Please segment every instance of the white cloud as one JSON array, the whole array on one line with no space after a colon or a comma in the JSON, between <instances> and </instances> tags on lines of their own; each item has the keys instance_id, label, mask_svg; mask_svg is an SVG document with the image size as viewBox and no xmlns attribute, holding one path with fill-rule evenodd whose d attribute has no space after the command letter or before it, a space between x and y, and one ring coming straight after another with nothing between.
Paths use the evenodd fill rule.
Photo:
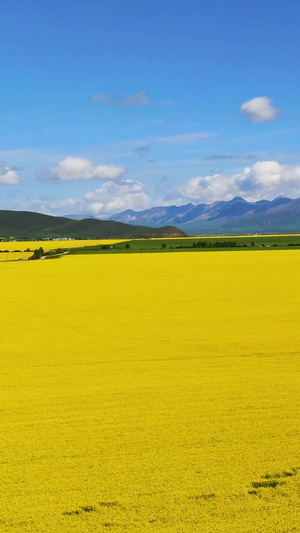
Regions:
<instances>
[{"instance_id":1,"label":"white cloud","mask_svg":"<svg viewBox=\"0 0 300 533\"><path fill-rule=\"evenodd\" d=\"M150 105L152 102L148 95L147 95L146 91L141 91L124 98L119 99L111 98L108 94L96 93L92 96L92 101L96 103L105 103L108 105L134 106L141 106Z\"/></svg>"},{"instance_id":2,"label":"white cloud","mask_svg":"<svg viewBox=\"0 0 300 533\"><path fill-rule=\"evenodd\" d=\"M135 209L137 210L146 208L149 206L150 200L148 193L144 190L143 184L137 181L127 179L118 184L111 182L106 182L99 188L91 192L89 192L83 197L83 201L87 204L92 213L97 214L101 213L110 214L129 209Z\"/></svg>"},{"instance_id":3,"label":"white cloud","mask_svg":"<svg viewBox=\"0 0 300 533\"><path fill-rule=\"evenodd\" d=\"M294 197L300 195L300 166L284 165L279 164L277 161L261 161L250 167L246 167L243 173L235 176L237 186L246 192L249 190L257 195L263 192L266 197L272 198L276 195L281 194Z\"/></svg>"},{"instance_id":4,"label":"white cloud","mask_svg":"<svg viewBox=\"0 0 300 533\"><path fill-rule=\"evenodd\" d=\"M11 185L19 185L21 180L20 181L20 176L18 175L16 171L8 167L4 164L3 163L1 164L0 162L0 184Z\"/></svg>"},{"instance_id":5,"label":"white cloud","mask_svg":"<svg viewBox=\"0 0 300 533\"><path fill-rule=\"evenodd\" d=\"M241 196L249 201L255 201L263 198L272 199L279 195L294 197L300 196L300 166L282 165L275 161L262 161L256 163L251 167L247 167L240 173L228 176L221 174L217 174L192 178L182 186L175 189L174 193L188 201L195 201L199 203L210 203L221 200L229 200L236 196Z\"/></svg>"},{"instance_id":6,"label":"white cloud","mask_svg":"<svg viewBox=\"0 0 300 533\"><path fill-rule=\"evenodd\" d=\"M197 177L191 179L181 187L178 187L177 192L184 198L189 201L195 201L198 203L211 203L220 200L228 200L237 195L237 190L232 179L220 174L216 174L211 176Z\"/></svg>"},{"instance_id":7,"label":"white cloud","mask_svg":"<svg viewBox=\"0 0 300 533\"><path fill-rule=\"evenodd\" d=\"M272 104L272 100L268 97L264 96L254 98L242 104L240 108L241 112L247 115L251 122L258 123L276 119L279 115L279 111Z\"/></svg>"},{"instance_id":8,"label":"white cloud","mask_svg":"<svg viewBox=\"0 0 300 533\"><path fill-rule=\"evenodd\" d=\"M60 181L88 180L95 179L105 180L118 178L125 172L125 168L121 166L105 165L94 165L91 161L77 157L69 156L60 162L57 167L50 171L50 179Z\"/></svg>"}]
</instances>

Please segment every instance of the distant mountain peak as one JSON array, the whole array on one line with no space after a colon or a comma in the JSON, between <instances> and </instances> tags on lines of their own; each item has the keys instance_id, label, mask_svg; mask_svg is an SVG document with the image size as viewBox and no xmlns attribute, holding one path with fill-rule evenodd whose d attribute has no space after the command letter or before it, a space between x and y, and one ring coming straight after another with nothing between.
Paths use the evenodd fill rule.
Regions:
<instances>
[{"instance_id":1,"label":"distant mountain peak","mask_svg":"<svg viewBox=\"0 0 300 533\"><path fill-rule=\"evenodd\" d=\"M240 202L244 203L248 203L244 198L237 196L235 197L231 200L228 202L232 204L235 203Z\"/></svg>"},{"instance_id":2,"label":"distant mountain peak","mask_svg":"<svg viewBox=\"0 0 300 533\"><path fill-rule=\"evenodd\" d=\"M272 200L271 204L282 205L282 204L286 204L293 201L291 199L286 197L282 195L280 195L275 198L275 199Z\"/></svg>"},{"instance_id":3,"label":"distant mountain peak","mask_svg":"<svg viewBox=\"0 0 300 533\"><path fill-rule=\"evenodd\" d=\"M275 202L279 200L290 200L289 198L284 196L285 195L278 195L277 197L273 199L273 202Z\"/></svg>"}]
</instances>

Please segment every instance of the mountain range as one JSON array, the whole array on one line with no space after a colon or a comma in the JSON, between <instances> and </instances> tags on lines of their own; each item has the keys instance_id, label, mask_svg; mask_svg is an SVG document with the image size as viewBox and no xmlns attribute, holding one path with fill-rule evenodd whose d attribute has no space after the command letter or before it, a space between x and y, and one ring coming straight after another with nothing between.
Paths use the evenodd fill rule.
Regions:
<instances>
[{"instance_id":1,"label":"mountain range","mask_svg":"<svg viewBox=\"0 0 300 533\"><path fill-rule=\"evenodd\" d=\"M79 220L74 220L64 217L57 217L33 212L0 210L0 238L5 239L13 238L19 240L24 239L63 238L96 238L100 239L111 238L139 238L180 237L185 236L184 232L172 226L156 227L156 228L139 225L131 225L117 221L101 220L90 218Z\"/></svg>"},{"instance_id":2,"label":"mountain range","mask_svg":"<svg viewBox=\"0 0 300 533\"><path fill-rule=\"evenodd\" d=\"M190 203L180 206L161 206L142 211L127 210L112 216L109 220L100 220L91 216L85 218L69 215L65 217L57 217L33 212L0 210L0 238L29 239L52 238L146 238L165 237L181 237L186 235L207 234L214 235L218 234L293 233L300 233L300 198L292 199L280 196L272 200L263 200L255 202L249 202L240 197L236 197L229 201L220 201L210 204L203 203L196 205Z\"/></svg>"},{"instance_id":3,"label":"mountain range","mask_svg":"<svg viewBox=\"0 0 300 533\"><path fill-rule=\"evenodd\" d=\"M168 206L156 207L142 211L127 210L112 216L110 220L117 221L134 225L145 224L155 227L162 225L174 225L189 234L222 234L263 233L300 233L300 198L292 199L280 196L272 200L262 200L254 202L249 202L240 197L236 197L229 201L220 201L210 204L203 203L196 205L190 203L180 206Z\"/></svg>"}]
</instances>

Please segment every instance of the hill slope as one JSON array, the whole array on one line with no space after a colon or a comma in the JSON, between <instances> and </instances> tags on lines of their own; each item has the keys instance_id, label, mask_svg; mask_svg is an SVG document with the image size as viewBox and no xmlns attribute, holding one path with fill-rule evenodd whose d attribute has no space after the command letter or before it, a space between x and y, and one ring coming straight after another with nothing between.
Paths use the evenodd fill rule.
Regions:
<instances>
[{"instance_id":1,"label":"hill slope","mask_svg":"<svg viewBox=\"0 0 300 533\"><path fill-rule=\"evenodd\" d=\"M65 238L139 238L185 236L184 232L173 226L155 228L139 225L134 226L120 222L101 220L91 218L80 220L72 220L65 217L56 217L32 212L20 211L6 211L4 210L0 212L0 237L5 238L12 237L16 239Z\"/></svg>"}]
</instances>

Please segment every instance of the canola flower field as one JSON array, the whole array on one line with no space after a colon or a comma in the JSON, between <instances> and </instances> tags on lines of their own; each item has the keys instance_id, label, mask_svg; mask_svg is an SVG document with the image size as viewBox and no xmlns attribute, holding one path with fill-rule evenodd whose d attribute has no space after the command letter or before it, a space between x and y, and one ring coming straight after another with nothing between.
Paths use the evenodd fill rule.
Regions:
<instances>
[{"instance_id":1,"label":"canola flower field","mask_svg":"<svg viewBox=\"0 0 300 533\"><path fill-rule=\"evenodd\" d=\"M80 240L69 240L37 241L20 241L0 242L0 251L7 250L10 252L17 250L21 252L28 249L32 250L32 251L41 247L47 252L59 248L68 248L70 249L80 247L101 245L104 244L112 244L124 242L123 239L84 239Z\"/></svg>"},{"instance_id":2,"label":"canola flower field","mask_svg":"<svg viewBox=\"0 0 300 533\"><path fill-rule=\"evenodd\" d=\"M299 531L300 475L300 397L300 290L299 279L300 251L243 251L202 254L143 254L66 256L54 261L28 261L1 263L2 300L0 350L1 358L0 531L4 533L83 533L109 531L117 532L286 533Z\"/></svg>"},{"instance_id":3,"label":"canola flower field","mask_svg":"<svg viewBox=\"0 0 300 533\"><path fill-rule=\"evenodd\" d=\"M0 262L11 261L17 261L24 260L28 260L31 255L32 257L32 252L21 252L23 251L17 252L12 251L10 252L4 252L0 253Z\"/></svg>"}]
</instances>

